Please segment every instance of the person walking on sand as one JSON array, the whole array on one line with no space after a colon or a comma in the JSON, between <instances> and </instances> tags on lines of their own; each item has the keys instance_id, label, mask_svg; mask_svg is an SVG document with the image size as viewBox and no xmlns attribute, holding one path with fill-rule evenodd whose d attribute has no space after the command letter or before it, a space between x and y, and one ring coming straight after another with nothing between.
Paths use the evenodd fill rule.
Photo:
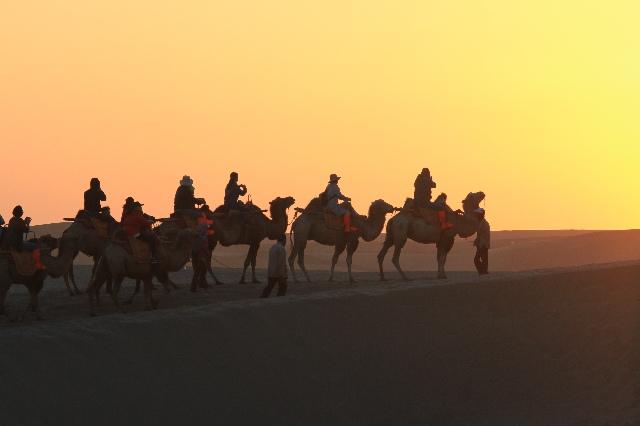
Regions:
<instances>
[{"instance_id":1,"label":"person walking on sand","mask_svg":"<svg viewBox=\"0 0 640 426\"><path fill-rule=\"evenodd\" d=\"M269 252L268 263L268 283L261 295L262 298L268 298L274 286L278 283L278 289L277 296L284 296L287 289L287 259L285 247L286 243L286 235L282 234L278 238L276 243L271 248Z\"/></svg>"},{"instance_id":2,"label":"person walking on sand","mask_svg":"<svg viewBox=\"0 0 640 426\"><path fill-rule=\"evenodd\" d=\"M489 265L488 254L490 247L490 225L485 217L485 209L480 208L475 211L481 221L477 231L477 237L473 245L477 248L474 260L475 265L479 275L485 275L489 273L488 269Z\"/></svg>"}]
</instances>

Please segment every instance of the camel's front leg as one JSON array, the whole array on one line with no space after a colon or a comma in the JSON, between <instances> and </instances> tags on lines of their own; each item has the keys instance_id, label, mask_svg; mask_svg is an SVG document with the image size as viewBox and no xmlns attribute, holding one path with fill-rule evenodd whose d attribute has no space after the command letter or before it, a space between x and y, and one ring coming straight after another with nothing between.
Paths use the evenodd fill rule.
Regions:
<instances>
[{"instance_id":1,"label":"camel's front leg","mask_svg":"<svg viewBox=\"0 0 640 426\"><path fill-rule=\"evenodd\" d=\"M246 272L248 268L251 263L252 246L250 246L248 251L244 262L242 275L240 279L239 284L244 284L246 283L245 279L246 275Z\"/></svg>"},{"instance_id":2,"label":"camel's front leg","mask_svg":"<svg viewBox=\"0 0 640 426\"><path fill-rule=\"evenodd\" d=\"M402 246L396 245L395 244L392 260L392 262L395 267L400 274L403 280L408 281L409 281L409 279L404 272L401 267L399 261L402 248Z\"/></svg>"},{"instance_id":3,"label":"camel's front leg","mask_svg":"<svg viewBox=\"0 0 640 426\"><path fill-rule=\"evenodd\" d=\"M114 284L112 290L110 294L115 306L117 307L115 308L119 310L123 313L126 313L125 309L123 308L119 302L119 300L118 296L121 285L123 281L124 277L120 276L114 280Z\"/></svg>"},{"instance_id":4,"label":"camel's front leg","mask_svg":"<svg viewBox=\"0 0 640 426\"><path fill-rule=\"evenodd\" d=\"M347 262L348 274L350 283L356 283L356 281L353 277L352 272L352 263L353 255L357 249L359 244L359 240L356 239L356 240L348 245L346 261Z\"/></svg>"},{"instance_id":5,"label":"camel's front leg","mask_svg":"<svg viewBox=\"0 0 640 426\"><path fill-rule=\"evenodd\" d=\"M143 288L145 299L145 310L151 310L156 309L158 304L156 300L154 300L152 294L153 288L152 277L147 278L143 279Z\"/></svg>"},{"instance_id":6,"label":"camel's front leg","mask_svg":"<svg viewBox=\"0 0 640 426\"><path fill-rule=\"evenodd\" d=\"M73 289L76 295L82 294L81 293L81 292L77 286L73 265L72 265L67 274L73 287Z\"/></svg>"},{"instance_id":7,"label":"camel's front leg","mask_svg":"<svg viewBox=\"0 0 640 426\"><path fill-rule=\"evenodd\" d=\"M141 281L138 279L136 279L136 282L134 291L130 297L129 299L122 303L125 305L131 305L136 295L139 293L141 285Z\"/></svg>"},{"instance_id":8,"label":"camel's front leg","mask_svg":"<svg viewBox=\"0 0 640 426\"><path fill-rule=\"evenodd\" d=\"M294 245L291 250L288 260L289 269L290 269L294 283L298 283L297 277L295 271L295 262L297 255L297 248L295 244Z\"/></svg>"},{"instance_id":9,"label":"camel's front leg","mask_svg":"<svg viewBox=\"0 0 640 426\"><path fill-rule=\"evenodd\" d=\"M344 251L346 247L346 244L342 243L338 243L334 248L334 253L332 257L332 259L329 279L328 280L329 282L333 282L334 276L335 266L336 266L340 256Z\"/></svg>"},{"instance_id":10,"label":"camel's front leg","mask_svg":"<svg viewBox=\"0 0 640 426\"><path fill-rule=\"evenodd\" d=\"M252 279L252 283L256 284L261 282L257 279L256 275L256 272L257 254L260 246L260 242L257 242L251 249L251 257Z\"/></svg>"},{"instance_id":11,"label":"camel's front leg","mask_svg":"<svg viewBox=\"0 0 640 426\"><path fill-rule=\"evenodd\" d=\"M382 248L377 257L378 261L380 278L381 281L386 281L385 275L384 274L383 263L386 255L390 247L393 246L393 242L389 240L385 240L383 244Z\"/></svg>"},{"instance_id":12,"label":"camel's front leg","mask_svg":"<svg viewBox=\"0 0 640 426\"><path fill-rule=\"evenodd\" d=\"M447 277L445 270L446 261L448 254L452 248L454 243L454 237L449 238L442 238L437 245L437 254L438 272L437 279L446 279Z\"/></svg>"},{"instance_id":13,"label":"camel's front leg","mask_svg":"<svg viewBox=\"0 0 640 426\"><path fill-rule=\"evenodd\" d=\"M305 276L307 282L310 283L312 282L308 273L306 269L305 262L305 250L301 249L298 254L298 264Z\"/></svg>"}]
</instances>

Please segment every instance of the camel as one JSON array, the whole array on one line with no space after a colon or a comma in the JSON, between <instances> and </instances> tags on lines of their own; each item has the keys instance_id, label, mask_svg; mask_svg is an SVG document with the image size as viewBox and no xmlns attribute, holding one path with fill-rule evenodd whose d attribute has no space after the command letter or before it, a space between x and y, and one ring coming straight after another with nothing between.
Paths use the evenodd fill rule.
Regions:
<instances>
[{"instance_id":1,"label":"camel","mask_svg":"<svg viewBox=\"0 0 640 426\"><path fill-rule=\"evenodd\" d=\"M113 280L113 287L110 293L116 307L124 312L118 299L118 293L124 278L130 278L142 281L144 287L145 303L145 309L149 310L157 308L157 302L152 295L153 286L152 281L153 277L159 277L162 282L168 279L168 273L180 270L189 261L197 235L193 230L185 229L178 232L175 242L163 244L158 247L158 254L159 264L153 265L149 262L140 262L122 245L115 242L109 243L105 248L96 266L87 290L89 297L91 315L95 317L94 298L98 298L100 287L109 280Z\"/></svg>"},{"instance_id":2,"label":"camel","mask_svg":"<svg viewBox=\"0 0 640 426\"><path fill-rule=\"evenodd\" d=\"M287 210L295 203L295 199L289 196L284 198L278 197L270 202L270 219L263 214L258 207L251 204L246 205L250 213L232 212L227 218L215 220L213 226L215 233L210 249L211 254L218 243L225 247L233 245L249 245L249 249L245 260L242 274L239 283L244 284L248 266L251 265L253 283L259 283L255 271L257 255L260 244L265 238L274 239L286 232L288 225L288 219ZM206 275L206 262L194 262L194 280L202 280ZM249 216L246 220L242 216Z\"/></svg>"},{"instance_id":3,"label":"camel","mask_svg":"<svg viewBox=\"0 0 640 426\"><path fill-rule=\"evenodd\" d=\"M67 240L65 244L71 244L70 250L66 250L64 254L60 254L60 249L57 257L51 256L51 251L58 246L59 241L48 234L37 239L41 246L41 262L45 266L46 270L39 270L29 276L21 275L18 271L14 262L9 253L0 256L0 315L6 314L4 304L7 293L12 284L21 284L28 288L30 296L30 303L20 318L23 320L30 308L33 311L38 321L43 319L40 311L38 296L43 286L44 281L47 276L59 277L66 271L73 260L73 247L76 243L71 240Z\"/></svg>"},{"instance_id":4,"label":"camel","mask_svg":"<svg viewBox=\"0 0 640 426\"><path fill-rule=\"evenodd\" d=\"M288 261L294 282L297 282L294 266L295 259L298 258L298 263L306 278L307 282L311 282L304 263L304 253L308 241L312 240L324 245L335 246L331 267L329 281L333 281L335 267L342 252L347 248L347 264L350 283L355 283L352 273L352 257L358 246L360 238L368 242L372 241L378 237L382 231L386 220L386 216L397 210L391 205L382 200L377 200L372 203L369 209L368 216L353 215L353 225L359 230L355 233L345 234L342 228L334 229L328 227L325 221L319 199L317 198L312 201L299 218L294 221L292 225L293 246Z\"/></svg>"},{"instance_id":5,"label":"camel","mask_svg":"<svg viewBox=\"0 0 640 426\"><path fill-rule=\"evenodd\" d=\"M73 255L73 260L81 252L93 258L94 264L92 272L95 271L95 266L104 249L107 245L109 240L98 235L97 230L87 227L85 224L75 221L62 234L61 241L72 239L78 241L78 246ZM62 276L71 297L82 293L77 287L72 262Z\"/></svg>"},{"instance_id":6,"label":"camel","mask_svg":"<svg viewBox=\"0 0 640 426\"><path fill-rule=\"evenodd\" d=\"M447 219L454 227L443 231L439 225L427 223L423 218L417 216L412 212L413 200L409 199L400 213L389 220L386 230L386 237L382 248L377 257L379 266L380 277L384 282L385 278L383 267L383 262L387 252L393 245L394 249L392 263L405 281L409 280L401 267L399 262L401 251L408 238L422 244L437 244L438 279L446 279L445 265L447 256L453 246L456 235L466 239L476 233L480 221L474 213L485 196L482 192L469 194L463 202L464 214L448 212Z\"/></svg>"}]
</instances>

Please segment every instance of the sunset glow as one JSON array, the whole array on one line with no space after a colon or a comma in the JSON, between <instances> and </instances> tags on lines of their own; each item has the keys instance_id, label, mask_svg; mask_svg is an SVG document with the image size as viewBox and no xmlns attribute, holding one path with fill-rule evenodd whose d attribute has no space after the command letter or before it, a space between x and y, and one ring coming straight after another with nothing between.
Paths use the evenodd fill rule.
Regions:
<instances>
[{"instance_id":1,"label":"sunset glow","mask_svg":"<svg viewBox=\"0 0 640 426\"><path fill-rule=\"evenodd\" d=\"M447 192L454 208L469 191L485 191L487 215L494 229L637 228L640 205L638 177L640 154L640 25L640 3L629 1L558 1L515 2L511 0L442 2L298 1L252 2L70 1L4 2L0 16L0 131L3 164L0 170L0 213L7 219L14 205L22 204L35 223L51 223L76 214L91 177L98 176L116 214L128 194L142 201L151 215L168 215L179 179L187 173L195 180L196 194L215 206L221 203L229 172L236 170L256 203L264 205L277 196L293 195L301 207L325 188L329 173L340 173L343 192L353 198L355 207L364 213L372 200L381 198L397 206L413 193L413 180L422 167L429 167L440 191Z\"/></svg>"}]
</instances>

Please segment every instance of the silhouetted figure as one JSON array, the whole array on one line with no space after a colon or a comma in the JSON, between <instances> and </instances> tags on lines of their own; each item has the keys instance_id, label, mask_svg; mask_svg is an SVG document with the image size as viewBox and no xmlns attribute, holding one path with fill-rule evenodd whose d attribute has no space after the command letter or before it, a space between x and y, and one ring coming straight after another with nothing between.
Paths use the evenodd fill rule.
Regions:
<instances>
[{"instance_id":1,"label":"silhouetted figure","mask_svg":"<svg viewBox=\"0 0 640 426\"><path fill-rule=\"evenodd\" d=\"M276 284L278 284L278 289L277 296L283 296L286 294L288 277L287 272L287 258L285 246L286 244L286 235L282 234L278 238L276 243L271 248L269 252L268 263L268 283L262 293L261 297L264 298L268 297Z\"/></svg>"},{"instance_id":2,"label":"silhouetted figure","mask_svg":"<svg viewBox=\"0 0 640 426\"><path fill-rule=\"evenodd\" d=\"M34 260L38 269L44 269L44 265L40 262L40 251L36 243L28 241L24 241L24 236L30 232L31 217L22 218L24 212L21 206L19 205L13 208L12 214L13 215L9 222L5 235L2 242L2 246L4 250L14 250L19 252L26 251L31 252Z\"/></svg>"},{"instance_id":3,"label":"silhouetted figure","mask_svg":"<svg viewBox=\"0 0 640 426\"><path fill-rule=\"evenodd\" d=\"M247 187L242 184L238 184L239 176L237 172L232 172L230 175L230 180L225 188L224 205L227 210L244 210L244 205L240 200L239 202L239 197L247 194Z\"/></svg>"},{"instance_id":4,"label":"silhouetted figure","mask_svg":"<svg viewBox=\"0 0 640 426\"><path fill-rule=\"evenodd\" d=\"M484 209L480 208L475 211L481 221L477 231L477 237L474 244L477 250L474 260L475 265L479 275L483 275L488 274L489 263L488 254L490 247L490 225L485 218L485 213Z\"/></svg>"},{"instance_id":5,"label":"silhouetted figure","mask_svg":"<svg viewBox=\"0 0 640 426\"><path fill-rule=\"evenodd\" d=\"M157 249L158 241L157 237L150 227L153 222L153 217L144 214L141 203L134 201L131 207L127 207L127 203L123 209L123 213L121 221L121 226L127 237L134 237L149 244L152 255L152 262L155 262L157 258Z\"/></svg>"},{"instance_id":6,"label":"silhouetted figure","mask_svg":"<svg viewBox=\"0 0 640 426\"><path fill-rule=\"evenodd\" d=\"M94 177L90 182L90 188L84 192L84 210L90 215L95 217L99 216L102 212L101 201L106 201L106 194L102 191L101 186L99 179Z\"/></svg>"},{"instance_id":7,"label":"silhouetted figure","mask_svg":"<svg viewBox=\"0 0 640 426\"><path fill-rule=\"evenodd\" d=\"M214 222L213 217L213 213L207 203L200 208L200 214L197 219L197 223L198 225L197 230L200 243L198 247L208 252L213 243L214 235L214 232L213 226Z\"/></svg>"},{"instance_id":8,"label":"silhouetted figure","mask_svg":"<svg viewBox=\"0 0 640 426\"><path fill-rule=\"evenodd\" d=\"M5 226L5 221L1 214L0 216L0 244L1 246L4 235L5 229L4 224Z\"/></svg>"},{"instance_id":9,"label":"silhouetted figure","mask_svg":"<svg viewBox=\"0 0 640 426\"><path fill-rule=\"evenodd\" d=\"M423 168L421 173L417 176L414 182L414 206L417 208L425 208L430 207L431 200L432 196L432 189L436 187L436 183L433 181L428 168Z\"/></svg>"},{"instance_id":10,"label":"silhouetted figure","mask_svg":"<svg viewBox=\"0 0 640 426\"><path fill-rule=\"evenodd\" d=\"M196 205L205 204L205 199L195 197L195 189L193 185L193 181L189 176L185 175L181 180L174 199L174 212L193 213L194 217L198 214L197 212Z\"/></svg>"},{"instance_id":11,"label":"silhouetted figure","mask_svg":"<svg viewBox=\"0 0 640 426\"><path fill-rule=\"evenodd\" d=\"M350 209L339 203L339 201L350 202L350 198L342 194L337 182L342 178L335 174L331 174L329 182L324 192L324 196L326 199L326 205L327 209L336 215L343 217L344 231L346 233L354 232L358 230L351 225L352 219Z\"/></svg>"}]
</instances>

